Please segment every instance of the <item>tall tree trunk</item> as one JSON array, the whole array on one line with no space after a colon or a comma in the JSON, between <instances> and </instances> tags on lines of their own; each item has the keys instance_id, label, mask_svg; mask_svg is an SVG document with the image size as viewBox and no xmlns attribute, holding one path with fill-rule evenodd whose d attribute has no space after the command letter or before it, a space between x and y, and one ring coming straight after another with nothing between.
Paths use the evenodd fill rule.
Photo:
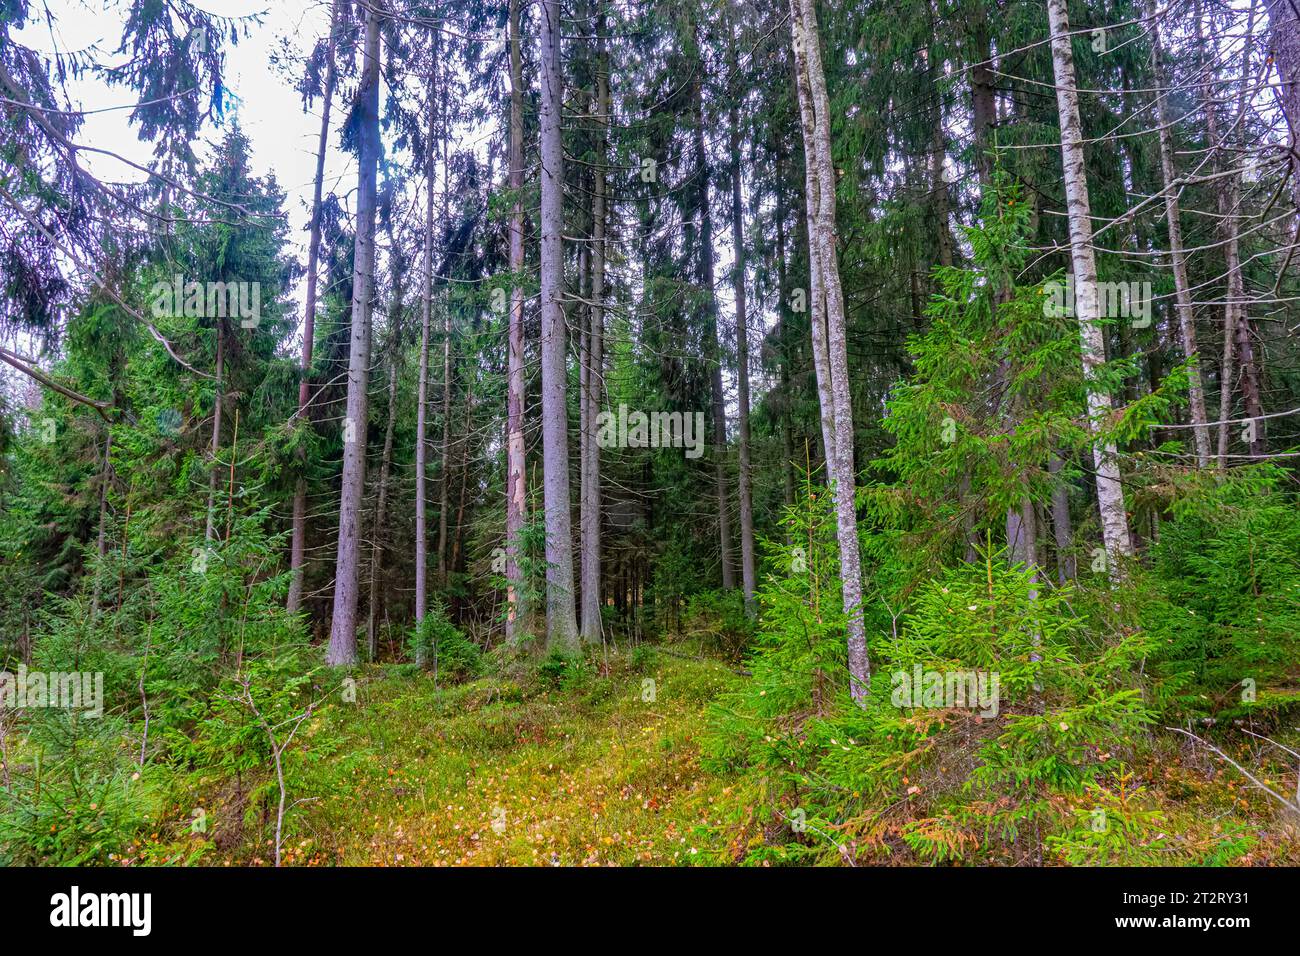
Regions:
<instances>
[{"instance_id":1,"label":"tall tree trunk","mask_svg":"<svg viewBox=\"0 0 1300 956\"><path fill-rule=\"evenodd\" d=\"M563 206L564 174L561 117L563 98L563 76L561 63L560 0L543 0L540 39L541 85L540 131L541 187L541 242L540 271L542 320L541 337L542 406L547 578L547 647L569 653L577 650L570 506L565 315L561 299L564 293Z\"/></svg>"},{"instance_id":2,"label":"tall tree trunk","mask_svg":"<svg viewBox=\"0 0 1300 956\"><path fill-rule=\"evenodd\" d=\"M723 590L732 590L736 587L728 484L726 470L726 412L722 372L722 350L719 331L713 256L713 242L710 203L710 168L703 128L705 120L703 97L704 62L701 56L696 62L692 85L692 99L694 118L695 186L697 193L699 275L705 297L707 347L709 351L716 501L719 518L720 553Z\"/></svg>"},{"instance_id":3,"label":"tall tree trunk","mask_svg":"<svg viewBox=\"0 0 1300 956\"><path fill-rule=\"evenodd\" d=\"M439 482L439 527L437 553L439 583L445 589L447 585L447 549L450 471L450 431L453 363L451 354L452 318L449 298L445 294L442 299L443 323L442 350L443 365L442 380L442 428ZM450 174L447 133L442 140L443 152L443 178L442 219L445 224L449 222ZM442 91L442 118L446 126L447 104L446 87Z\"/></svg>"},{"instance_id":4,"label":"tall tree trunk","mask_svg":"<svg viewBox=\"0 0 1300 956\"><path fill-rule=\"evenodd\" d=\"M462 447L461 459L459 468L461 481L458 499L456 521L454 528L449 569L454 572L460 565L460 558L463 542L464 516L470 472L471 456L469 437L473 431L474 396L476 377L471 374L464 402L465 412L462 431L463 439L460 443Z\"/></svg>"},{"instance_id":5,"label":"tall tree trunk","mask_svg":"<svg viewBox=\"0 0 1300 956\"><path fill-rule=\"evenodd\" d=\"M298 402L299 428L309 427L307 413L310 374L314 343L314 327L321 232L321 215L324 167L333 95L336 83L336 60L335 49L340 0L335 0L331 8L330 32L327 47L321 123L318 140L306 279L303 338ZM290 563L291 576L286 605L288 612L294 613L300 610L303 592L306 530L307 486L306 475L300 473L296 481L293 501ZM305 469L306 464L305 448L300 446L297 460L298 468Z\"/></svg>"},{"instance_id":6,"label":"tall tree trunk","mask_svg":"<svg viewBox=\"0 0 1300 956\"><path fill-rule=\"evenodd\" d=\"M1240 253L1240 238L1241 202L1243 187L1240 165L1229 181L1229 212L1222 222L1229 231L1229 246L1235 262L1229 278L1230 296L1235 296L1237 319L1235 326L1238 353L1242 374L1243 405L1251 426L1251 437L1248 443L1250 454L1256 457L1264 455L1264 428L1261 381L1254 354L1249 306L1246 298ZM1228 134L1235 148L1232 154L1234 158L1248 148L1242 132L1249 103L1248 92L1252 86L1251 67L1257 4L1251 0L1242 57L1242 77L1238 89L1235 120Z\"/></svg>"},{"instance_id":7,"label":"tall tree trunk","mask_svg":"<svg viewBox=\"0 0 1300 956\"><path fill-rule=\"evenodd\" d=\"M428 106L428 135L425 160L426 195L421 286L421 337L417 394L417 415L415 445L415 604L414 612L417 628L423 623L427 607L428 565L427 493L427 417L429 370L429 344L432 307L433 273L433 248L435 140L435 90L430 88ZM417 643L416 664L423 666L426 650L421 640Z\"/></svg>"},{"instance_id":8,"label":"tall tree trunk","mask_svg":"<svg viewBox=\"0 0 1300 956\"><path fill-rule=\"evenodd\" d=\"M931 165L931 187L933 191L933 209L936 222L938 263L945 267L952 267L954 259L952 235L950 231L951 204L946 175L946 159L947 139L944 123L944 103L941 89L936 84L935 95L935 114L933 119Z\"/></svg>"},{"instance_id":9,"label":"tall tree trunk","mask_svg":"<svg viewBox=\"0 0 1300 956\"><path fill-rule=\"evenodd\" d=\"M1254 422L1254 440L1250 443L1252 455L1262 453L1259 418L1263 413L1260 403L1258 377L1253 355L1240 252L1239 224L1241 193L1240 169L1235 169L1219 184L1218 209L1223 236L1227 286L1224 312L1225 322L1220 381L1220 403L1217 451L1219 468L1226 467L1233 406L1232 387L1239 373L1241 377L1245 415ZM1225 156L1223 163L1215 162L1214 169L1236 162L1236 149L1223 149L1230 145L1240 148L1240 130L1247 105L1246 92L1251 82L1250 66L1256 6L1251 2L1246 38L1242 56L1242 81L1238 90L1237 109L1227 132L1221 139L1218 124L1218 103L1211 86L1204 87L1202 95L1208 138L1215 156ZM1201 49L1205 47L1198 4L1196 8L1196 33ZM1212 38L1213 49L1217 52L1217 39Z\"/></svg>"},{"instance_id":10,"label":"tall tree trunk","mask_svg":"<svg viewBox=\"0 0 1300 956\"><path fill-rule=\"evenodd\" d=\"M749 361L746 286L746 265L742 200L741 143L739 120L739 71L732 11L728 11L727 63L730 76L731 96L728 113L729 143L731 154L731 221L734 256L733 281L735 304L738 399L738 448L739 462L738 487L743 598L747 613L756 614L755 592L756 588L754 527L752 496Z\"/></svg>"},{"instance_id":11,"label":"tall tree trunk","mask_svg":"<svg viewBox=\"0 0 1300 956\"><path fill-rule=\"evenodd\" d=\"M205 541L212 541L215 535L215 500L218 480L217 463L220 447L220 436L225 387L224 380L225 368L224 323L218 318L215 325L216 337L216 356L214 390L214 406L212 436L210 446L209 483L206 518Z\"/></svg>"},{"instance_id":12,"label":"tall tree trunk","mask_svg":"<svg viewBox=\"0 0 1300 956\"><path fill-rule=\"evenodd\" d=\"M1054 450L1050 455L1048 467L1049 473L1055 480L1051 498L1051 515L1053 532L1056 549L1058 581L1062 585L1076 577L1076 561L1073 549L1073 536L1069 504L1069 486L1058 477L1063 469L1063 461Z\"/></svg>"},{"instance_id":13,"label":"tall tree trunk","mask_svg":"<svg viewBox=\"0 0 1300 956\"><path fill-rule=\"evenodd\" d=\"M523 89L520 29L520 0L509 0L510 79L510 187L514 196L509 225L509 262L512 278L508 340L507 461L506 516L507 640L516 641L520 624L527 626L526 589L521 572L520 541L526 522L526 471L524 430L525 362L524 297L520 282L524 266L523 155Z\"/></svg>"},{"instance_id":14,"label":"tall tree trunk","mask_svg":"<svg viewBox=\"0 0 1300 956\"><path fill-rule=\"evenodd\" d=\"M1184 358L1193 361L1188 374L1190 415L1198 466L1203 468L1209 465L1210 441L1197 341L1193 304L1182 237L1179 195L1171 119L1165 90L1168 85L1154 0L1148 0L1148 14L1151 18L1152 54L1155 79L1160 91L1156 96L1160 152L1170 253L1175 286L1175 303Z\"/></svg>"},{"instance_id":15,"label":"tall tree trunk","mask_svg":"<svg viewBox=\"0 0 1300 956\"><path fill-rule=\"evenodd\" d=\"M855 504L854 428L848 371L846 326L836 247L835 173L830 138L831 114L821 56L814 0L790 0L800 108L809 181L808 208L811 272L820 277L820 297L824 300L825 354L817 359L818 392L830 392L833 439L828 437L828 453L837 521L837 540L840 558L843 608L847 621L847 652L851 697L862 707L870 690L870 669L862 607L862 577Z\"/></svg>"},{"instance_id":16,"label":"tall tree trunk","mask_svg":"<svg viewBox=\"0 0 1300 956\"><path fill-rule=\"evenodd\" d=\"M1037 524L1035 508L1031 499L1027 496L1021 499L1020 507L1009 509L1006 516L1007 535L1010 554L1013 562L1025 565L1027 569L1032 569L1037 581Z\"/></svg>"},{"instance_id":17,"label":"tall tree trunk","mask_svg":"<svg viewBox=\"0 0 1300 956\"><path fill-rule=\"evenodd\" d=\"M802 245L807 252L809 289L806 304L809 313L811 348L818 399L819 416L820 458L826 473L825 480L828 485L832 483L835 440L834 403L830 386L826 321L826 309L822 275L818 265L817 252L811 237L811 224L818 196L818 172L811 160L805 160L805 190L806 206L805 215L797 218L797 246ZM803 130L806 154L809 149L810 126L805 125ZM796 78L799 91L806 89L806 77L799 73ZM792 30L797 28L799 21L793 20ZM791 0L793 6L800 0ZM804 102L801 98L801 115ZM811 117L811 104L808 108Z\"/></svg>"},{"instance_id":18,"label":"tall tree trunk","mask_svg":"<svg viewBox=\"0 0 1300 956\"><path fill-rule=\"evenodd\" d=\"M975 26L971 39L972 44L970 77L972 100L972 126L975 131L975 162L980 182L986 185L992 180L993 159L990 153L993 145L992 131L997 119L996 103L991 42L987 26L981 23Z\"/></svg>"},{"instance_id":19,"label":"tall tree trunk","mask_svg":"<svg viewBox=\"0 0 1300 956\"><path fill-rule=\"evenodd\" d=\"M1224 326L1221 357L1219 369L1219 403L1216 459L1220 468L1225 465L1229 439L1229 430L1233 404L1232 391L1236 376L1235 361L1237 302L1234 285L1239 276L1236 247L1230 240L1225 246L1225 264L1228 286L1223 310ZM1204 111L1207 140L1210 145L1209 162L1213 173L1221 169L1221 135L1219 125L1219 106L1213 88L1207 85L1200 88L1202 110ZM1194 5L1193 20L1199 57L1207 42L1202 30L1202 8L1199 2ZM1217 211L1220 216L1231 215L1229 199L1224 190L1231 192L1231 187L1217 182Z\"/></svg>"},{"instance_id":20,"label":"tall tree trunk","mask_svg":"<svg viewBox=\"0 0 1300 956\"><path fill-rule=\"evenodd\" d=\"M1081 331L1081 352L1086 384L1090 431L1094 434L1093 452L1099 509L1105 547L1112 576L1122 575L1122 561L1133 553L1115 444L1097 434L1108 422L1112 409L1112 399L1096 381L1096 370L1105 363L1104 333L1098 316L1097 275L1092 239L1090 204L1084 162L1084 152L1066 0L1047 0L1052 54L1061 131L1063 165L1076 296L1076 311Z\"/></svg>"},{"instance_id":21,"label":"tall tree trunk","mask_svg":"<svg viewBox=\"0 0 1300 956\"><path fill-rule=\"evenodd\" d=\"M374 235L376 204L376 172L380 145L379 120L380 13L378 5L370 7L366 20L363 70L356 96L358 159L358 188L348 382L333 613L327 663L333 666L349 666L357 661L356 618L357 613L361 506L364 483L371 311L373 306L375 261Z\"/></svg>"},{"instance_id":22,"label":"tall tree trunk","mask_svg":"<svg viewBox=\"0 0 1300 956\"><path fill-rule=\"evenodd\" d=\"M777 333L781 404L779 409L782 447L783 502L788 508L795 504L794 466L794 446L792 421L793 407L790 343L788 322L790 294L786 264L785 197L785 179L784 166L778 157L775 165L778 171L775 218L777 245L778 328ZM791 543L787 531L787 543Z\"/></svg>"},{"instance_id":23,"label":"tall tree trunk","mask_svg":"<svg viewBox=\"0 0 1300 956\"><path fill-rule=\"evenodd\" d=\"M375 511L373 515L367 629L369 660L377 660L377 618L379 602L379 584L383 561L383 541L397 410L397 384L401 367L402 343L402 318L404 307L404 290L405 262L394 242L392 246L394 294L390 315L389 376L387 391L387 409Z\"/></svg>"},{"instance_id":24,"label":"tall tree trunk","mask_svg":"<svg viewBox=\"0 0 1300 956\"><path fill-rule=\"evenodd\" d=\"M107 528L108 492L112 476L111 459L112 437L111 426L106 423L104 429L103 457L99 481L98 523L96 552L97 558L93 587L91 619L98 619L102 593L102 583L103 567L107 552Z\"/></svg>"},{"instance_id":25,"label":"tall tree trunk","mask_svg":"<svg viewBox=\"0 0 1300 956\"><path fill-rule=\"evenodd\" d=\"M604 30L606 21L602 10L595 18L597 41L595 110L597 114L597 162L593 170L591 268L587 367L582 401L586 410L583 423L586 430L582 468L581 511L581 588L582 600L581 631L584 641L601 641L601 472L597 425L603 387L603 344L606 244L606 142L610 108L609 69Z\"/></svg>"}]
</instances>

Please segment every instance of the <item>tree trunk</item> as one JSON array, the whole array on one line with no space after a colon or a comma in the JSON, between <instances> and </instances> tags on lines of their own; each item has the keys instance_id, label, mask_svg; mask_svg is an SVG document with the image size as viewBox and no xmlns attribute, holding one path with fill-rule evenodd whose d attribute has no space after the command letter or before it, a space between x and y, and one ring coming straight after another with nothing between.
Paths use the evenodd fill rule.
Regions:
<instances>
[{"instance_id":1,"label":"tree trunk","mask_svg":"<svg viewBox=\"0 0 1300 956\"><path fill-rule=\"evenodd\" d=\"M224 323L218 318L215 325L216 337L216 354L214 392L214 406L212 436L210 446L209 485L206 516L205 541L212 541L215 535L215 499L218 479L217 474L217 463L220 447L220 434L224 401L224 367L225 363L224 338Z\"/></svg>"},{"instance_id":2,"label":"tree trunk","mask_svg":"<svg viewBox=\"0 0 1300 956\"><path fill-rule=\"evenodd\" d=\"M777 332L781 403L780 420L782 450L783 503L791 508L795 502L793 429L792 425L793 405L790 346L788 322L790 294L786 264L786 247L784 186L785 180L783 165L777 160L778 186L776 190L776 212L778 312L779 320ZM787 544L792 543L787 530Z\"/></svg>"},{"instance_id":3,"label":"tree trunk","mask_svg":"<svg viewBox=\"0 0 1300 956\"><path fill-rule=\"evenodd\" d=\"M1148 14L1151 18L1153 68L1157 86L1162 90L1157 95L1157 119L1170 254L1175 285L1175 304L1184 356L1188 360L1194 360L1188 374L1190 414L1198 465L1203 468L1208 466L1210 454L1210 441L1197 341L1193 303L1187 271L1187 258L1183 248L1180 213L1179 190L1175 185L1177 178L1171 119L1164 90L1168 87L1154 0L1148 0Z\"/></svg>"},{"instance_id":4,"label":"tree trunk","mask_svg":"<svg viewBox=\"0 0 1300 956\"><path fill-rule=\"evenodd\" d=\"M461 483L458 498L456 521L454 530L449 568L453 573L460 564L460 558L463 542L464 516L470 471L471 459L469 437L472 433L473 427L474 389L476 378L472 375L469 380L464 404L465 410L462 432L463 436L460 469Z\"/></svg>"},{"instance_id":5,"label":"tree trunk","mask_svg":"<svg viewBox=\"0 0 1300 956\"><path fill-rule=\"evenodd\" d=\"M1133 553L1116 449L1112 441L1101 439L1097 433L1107 425L1112 411L1112 398L1096 383L1096 371L1105 361L1104 332L1098 320L1097 276L1093 246L1089 195L1084 164L1084 152L1066 0L1047 0L1052 54L1061 132L1063 165L1076 296L1076 311L1081 331L1081 352L1086 384L1090 431L1094 434L1093 452L1099 509L1108 566L1114 578L1123 573L1122 561Z\"/></svg>"},{"instance_id":6,"label":"tree trunk","mask_svg":"<svg viewBox=\"0 0 1300 956\"><path fill-rule=\"evenodd\" d=\"M547 587L547 648L569 653L577 650L570 506L565 315L561 298L564 292L563 207L564 175L561 118L563 98L561 57L560 0L543 0L540 37L541 87L540 130L541 176L541 360L544 476L543 481L546 535Z\"/></svg>"},{"instance_id":7,"label":"tree trunk","mask_svg":"<svg viewBox=\"0 0 1300 956\"><path fill-rule=\"evenodd\" d=\"M1224 313L1225 320L1220 382L1220 402L1217 453L1219 468L1226 467L1233 406L1232 387L1239 371L1241 377L1245 415L1254 422L1254 439L1250 444L1251 454L1262 453L1259 418L1263 413L1260 403L1258 377L1250 337L1249 321L1241 265L1238 218L1240 214L1241 182L1239 169L1234 171L1219 184L1218 209L1223 236L1227 286ZM1206 114L1206 129L1214 156L1226 155L1225 163L1233 164L1236 159L1236 148L1220 152L1230 145L1240 149L1240 129L1247 105L1246 90L1250 83L1251 44L1253 37L1255 6L1252 1L1242 57L1242 77L1235 116L1225 136L1221 140L1218 125L1218 105L1212 88L1206 85L1202 92L1203 107ZM1205 45L1201 28L1199 3L1196 10L1196 33L1202 49ZM1214 162L1214 169L1221 169L1221 163ZM1217 54L1217 43L1212 40L1213 48Z\"/></svg>"},{"instance_id":8,"label":"tree trunk","mask_svg":"<svg viewBox=\"0 0 1300 956\"><path fill-rule=\"evenodd\" d=\"M954 261L952 236L949 225L951 204L946 176L946 134L944 126L943 99L941 91L936 88L936 103L932 134L931 179L934 196L934 215L936 220L939 266L951 267Z\"/></svg>"},{"instance_id":9,"label":"tree trunk","mask_svg":"<svg viewBox=\"0 0 1300 956\"><path fill-rule=\"evenodd\" d=\"M390 312L389 377L387 392L387 411L375 510L372 527L371 558L367 623L367 638L369 658L373 663L377 658L377 617L379 601L379 585L383 559L383 540L397 410L397 383L401 368L402 342L402 315L404 308L404 287L405 263L395 243L392 243L394 294Z\"/></svg>"},{"instance_id":10,"label":"tree trunk","mask_svg":"<svg viewBox=\"0 0 1300 956\"><path fill-rule=\"evenodd\" d=\"M426 192L423 257L421 285L421 337L417 395L417 414L415 446L415 620L417 628L424 621L427 605L428 562L427 499L427 417L429 366L429 345L432 305L433 263L434 179L435 91L430 88L428 107L428 136L425 161ZM424 641L417 642L416 663L423 666L425 654Z\"/></svg>"},{"instance_id":11,"label":"tree trunk","mask_svg":"<svg viewBox=\"0 0 1300 956\"><path fill-rule=\"evenodd\" d=\"M975 132L976 166L981 184L988 185L992 178L992 131L997 119L994 79L991 62L991 43L986 25L980 24L975 27L972 37L970 80L972 99L972 126Z\"/></svg>"},{"instance_id":12,"label":"tree trunk","mask_svg":"<svg viewBox=\"0 0 1300 956\"><path fill-rule=\"evenodd\" d=\"M1244 409L1251 426L1250 438L1247 442L1251 456L1258 457L1264 455L1264 413L1259 369L1255 361L1248 301L1246 297L1240 257L1240 233L1242 177L1239 165L1229 182L1229 211L1223 222L1229 233L1229 246L1234 262L1229 278L1230 294L1236 302L1237 319L1235 326L1237 349L1242 375L1242 388ZM1238 90L1235 120L1229 134L1235 148L1233 157L1249 148L1242 135L1248 104L1248 91L1252 84L1251 65L1257 5L1251 2L1242 57L1242 77Z\"/></svg>"},{"instance_id":13,"label":"tree trunk","mask_svg":"<svg viewBox=\"0 0 1300 956\"><path fill-rule=\"evenodd\" d=\"M442 356L443 360L442 429L439 480L439 528L437 550L439 584L445 589L447 584L447 547L450 474L450 431L452 384L452 364L451 351L452 321L450 303L445 295L442 302L443 318ZM442 217L444 224L449 223L450 175L447 138L442 141L443 151L443 188ZM445 120L447 113L446 91L444 86L442 104L442 114Z\"/></svg>"},{"instance_id":14,"label":"tree trunk","mask_svg":"<svg viewBox=\"0 0 1300 956\"><path fill-rule=\"evenodd\" d=\"M98 619L102 592L102 584L103 566L107 552L107 529L108 493L112 475L111 466L112 427L105 423L102 466L100 475L98 528L96 552L98 560L96 566L93 586L92 609L91 613L92 619Z\"/></svg>"},{"instance_id":15,"label":"tree trunk","mask_svg":"<svg viewBox=\"0 0 1300 956\"><path fill-rule=\"evenodd\" d=\"M837 539L840 557L843 607L847 622L847 653L851 696L862 707L870 690L870 669L862 607L862 580L855 503L854 431L847 359L847 340L844 307L836 250L835 174L830 139L831 114L820 50L814 0L791 0L798 91L810 188L808 202L811 273L818 276L826 326L824 338L825 354L816 361L819 393L830 392L833 439L828 435L828 451L837 522Z\"/></svg>"},{"instance_id":16,"label":"tree trunk","mask_svg":"<svg viewBox=\"0 0 1300 956\"><path fill-rule=\"evenodd\" d=\"M333 95L336 83L336 66L335 45L340 3L336 0L331 7L330 33L326 51L326 69L322 100L322 115L318 144L314 182L305 296L303 337L298 403L300 429L308 427L307 408L309 400L309 383L314 343L314 325L317 296L317 276L321 238L321 215L324 168ZM290 563L291 577L286 606L290 613L296 613L301 607L304 582L307 496L306 475L300 473L296 481L293 501ZM300 446L297 461L299 469L306 469L305 449Z\"/></svg>"},{"instance_id":17,"label":"tree trunk","mask_svg":"<svg viewBox=\"0 0 1300 956\"><path fill-rule=\"evenodd\" d=\"M746 280L741 170L742 145L740 136L738 103L740 95L738 83L739 72L733 23L729 11L727 57L731 83L731 100L728 113L729 143L731 154L731 221L734 256L733 279L735 304L738 398L738 447L739 463L738 486L743 600L747 613L752 616L756 614L755 592L756 586L753 505L752 500L749 359L747 319Z\"/></svg>"},{"instance_id":18,"label":"tree trunk","mask_svg":"<svg viewBox=\"0 0 1300 956\"><path fill-rule=\"evenodd\" d=\"M514 196L509 225L509 262L512 278L508 340L508 409L506 515L507 640L516 642L520 623L527 627L526 588L522 578L520 558L520 539L526 523L526 470L524 430L525 362L524 297L520 282L524 267L523 154L523 90L520 30L520 0L509 0L510 79L510 186Z\"/></svg>"},{"instance_id":19,"label":"tree trunk","mask_svg":"<svg viewBox=\"0 0 1300 956\"><path fill-rule=\"evenodd\" d=\"M601 521L600 450L597 439L597 425L603 387L603 342L606 241L606 142L610 105L608 56L604 34L605 18L602 12L596 18L597 49L595 110L598 117L597 150L598 159L593 171L591 269L587 366L583 396L585 437L581 496L581 590L582 600L581 633L584 640L594 642L601 641Z\"/></svg>"},{"instance_id":20,"label":"tree trunk","mask_svg":"<svg viewBox=\"0 0 1300 956\"><path fill-rule=\"evenodd\" d=\"M705 298L707 347L709 351L716 499L719 518L720 557L723 590L732 590L736 587L726 463L726 412L722 373L722 351L719 335L713 256L713 244L709 189L710 169L704 133L703 80L705 65L702 56L697 60L692 86L694 121L693 133L696 168L697 212L699 218L698 237L699 272Z\"/></svg>"},{"instance_id":21,"label":"tree trunk","mask_svg":"<svg viewBox=\"0 0 1300 956\"><path fill-rule=\"evenodd\" d=\"M1073 551L1073 538L1069 502L1069 487L1058 478L1063 468L1063 462L1057 453L1052 452L1049 459L1048 470L1055 480L1051 500L1051 515L1053 532L1056 549L1058 581L1062 585L1076 577L1076 561Z\"/></svg>"},{"instance_id":22,"label":"tree trunk","mask_svg":"<svg viewBox=\"0 0 1300 956\"><path fill-rule=\"evenodd\" d=\"M333 666L349 666L357 661L356 623L362 491L364 487L368 373L370 356L370 323L374 289L375 254L374 241L377 161L380 149L379 118L380 14L377 6L370 7L365 28L364 64L356 101L358 157L358 188L348 382L333 613L327 663Z\"/></svg>"}]
</instances>

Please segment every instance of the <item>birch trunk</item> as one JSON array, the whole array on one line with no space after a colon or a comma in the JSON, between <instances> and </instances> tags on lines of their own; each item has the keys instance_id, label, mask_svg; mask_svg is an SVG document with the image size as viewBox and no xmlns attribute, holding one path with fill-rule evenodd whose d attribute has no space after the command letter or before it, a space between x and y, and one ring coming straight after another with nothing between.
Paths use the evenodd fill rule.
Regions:
<instances>
[{"instance_id":1,"label":"birch trunk","mask_svg":"<svg viewBox=\"0 0 1300 956\"><path fill-rule=\"evenodd\" d=\"M1096 384L1096 370L1105 363L1104 331L1098 320L1097 275L1092 238L1090 204L1085 170L1082 134L1066 0L1047 0L1052 54L1062 141L1062 154L1072 260L1077 301L1076 310L1081 332L1081 353L1087 392L1089 427L1094 436L1093 453L1098 502L1108 566L1113 578L1123 574L1122 561L1133 553L1115 444L1097 434L1107 425L1112 411L1112 399Z\"/></svg>"},{"instance_id":2,"label":"birch trunk","mask_svg":"<svg viewBox=\"0 0 1300 956\"><path fill-rule=\"evenodd\" d=\"M814 0L791 0L794 46L807 167L813 188L808 197L810 253L815 253L813 274L819 275L826 325L824 339L825 355L818 359L819 392L830 392L833 445L827 447L837 519L837 539L840 557L843 607L847 622L847 652L851 697L862 707L870 690L870 669L862 607L862 579L855 504L854 434L848 370L845 314L836 253L835 175L830 140L831 115L820 51Z\"/></svg>"}]
</instances>

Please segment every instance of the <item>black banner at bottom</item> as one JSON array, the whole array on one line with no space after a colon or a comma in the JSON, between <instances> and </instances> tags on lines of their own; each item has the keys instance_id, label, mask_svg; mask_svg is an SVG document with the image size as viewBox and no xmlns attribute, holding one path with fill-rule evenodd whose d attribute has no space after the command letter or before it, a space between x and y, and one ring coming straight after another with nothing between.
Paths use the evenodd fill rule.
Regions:
<instances>
[{"instance_id":1,"label":"black banner at bottom","mask_svg":"<svg viewBox=\"0 0 1300 956\"><path fill-rule=\"evenodd\" d=\"M978 945L992 934L1041 932L1041 939L1201 937L1223 944L1244 933L1277 932L1293 924L1293 873L1258 869L706 869L112 869L13 869L0 871L7 931L20 939L30 934L116 940L119 944L190 943L211 938L339 945L374 943L378 936L404 930L427 934L479 926L497 945L516 937L523 945L581 930L581 939L681 941L688 926L692 943L714 936L732 946L748 937L758 945L772 945L779 934L858 937L888 929L921 943L931 933L939 947Z\"/></svg>"}]
</instances>

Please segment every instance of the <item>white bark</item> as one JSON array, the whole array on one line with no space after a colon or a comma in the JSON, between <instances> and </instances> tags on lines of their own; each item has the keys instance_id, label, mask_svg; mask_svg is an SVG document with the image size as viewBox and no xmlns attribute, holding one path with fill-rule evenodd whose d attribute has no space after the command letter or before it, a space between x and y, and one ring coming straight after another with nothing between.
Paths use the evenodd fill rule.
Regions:
<instances>
[{"instance_id":1,"label":"white bark","mask_svg":"<svg viewBox=\"0 0 1300 956\"><path fill-rule=\"evenodd\" d=\"M1086 384L1089 427L1094 434L1093 457L1104 544L1112 577L1123 574L1122 560L1133 554L1115 443L1097 438L1097 433L1105 427L1113 409L1111 395L1101 390L1096 381L1096 371L1105 361L1104 331L1099 322L1095 257L1092 242L1090 203L1086 178L1076 80L1065 0L1047 0L1052 54L1061 131L1063 166L1076 297L1076 311L1081 333L1081 353Z\"/></svg>"},{"instance_id":2,"label":"white bark","mask_svg":"<svg viewBox=\"0 0 1300 956\"><path fill-rule=\"evenodd\" d=\"M830 392L832 429L827 442L827 456L836 510L838 547L840 556L843 607L847 620L847 642L850 691L854 701L863 707L870 688L870 669L862 607L862 577L856 517L853 420L847 358L845 313L836 252L835 221L835 177L830 138L831 115L820 51L814 0L791 0L799 98L803 123L806 161L812 186L808 198L809 241L813 275L818 276L825 317L825 355L817 357L819 393ZM814 346L818 337L814 321ZM827 410L823 407L824 429Z\"/></svg>"}]
</instances>

